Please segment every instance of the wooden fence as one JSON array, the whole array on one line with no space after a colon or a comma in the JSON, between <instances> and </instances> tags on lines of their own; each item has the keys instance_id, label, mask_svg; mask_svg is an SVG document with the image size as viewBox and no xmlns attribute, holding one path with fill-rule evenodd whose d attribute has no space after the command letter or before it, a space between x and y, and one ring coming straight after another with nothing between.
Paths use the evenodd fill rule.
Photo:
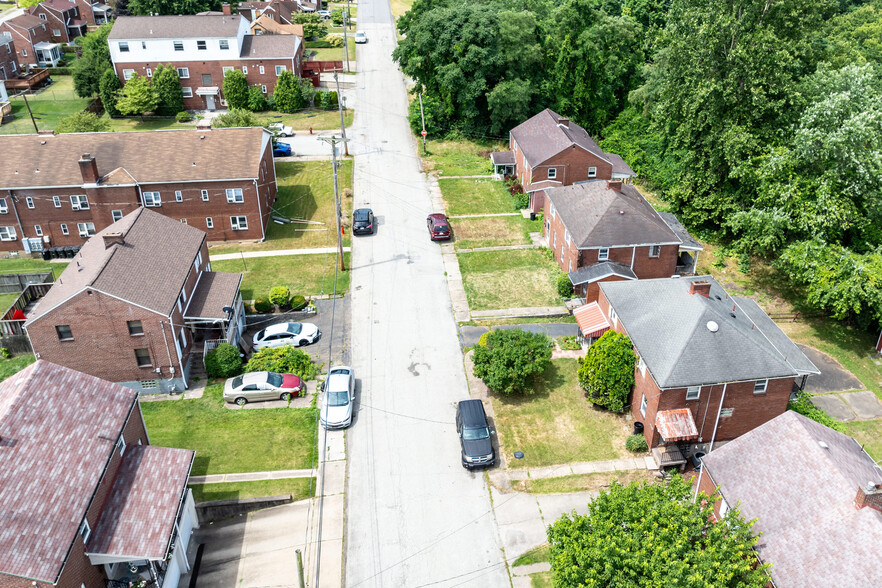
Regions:
<instances>
[{"instance_id":1,"label":"wooden fence","mask_svg":"<svg viewBox=\"0 0 882 588\"><path fill-rule=\"evenodd\" d=\"M0 322L0 336L6 337L16 335L25 335L23 325L26 321L21 319L17 320L11 320L16 310L20 310L24 312L29 303L45 295L53 285L52 283L32 284L27 285L19 297L15 302L6 312Z\"/></svg>"},{"instance_id":2,"label":"wooden fence","mask_svg":"<svg viewBox=\"0 0 882 588\"><path fill-rule=\"evenodd\" d=\"M18 293L23 292L28 284L46 284L54 281L52 271L46 272L15 274L4 274L0 275L0 294Z\"/></svg>"}]
</instances>

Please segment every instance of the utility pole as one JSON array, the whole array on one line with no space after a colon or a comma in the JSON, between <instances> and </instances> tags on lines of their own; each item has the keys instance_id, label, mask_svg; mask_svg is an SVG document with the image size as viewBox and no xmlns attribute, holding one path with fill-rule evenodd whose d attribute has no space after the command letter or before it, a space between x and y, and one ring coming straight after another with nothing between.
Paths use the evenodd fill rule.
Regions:
<instances>
[{"instance_id":1,"label":"utility pole","mask_svg":"<svg viewBox=\"0 0 882 588\"><path fill-rule=\"evenodd\" d=\"M425 126L425 120L423 108L422 93L420 93L419 98L421 114L422 126L422 133L424 150L424 154L427 154L426 140L427 132Z\"/></svg>"},{"instance_id":2,"label":"utility pole","mask_svg":"<svg viewBox=\"0 0 882 588\"><path fill-rule=\"evenodd\" d=\"M33 114L30 107L26 97L25 93L21 94L23 99L26 106L34 127L36 133L39 133L39 130Z\"/></svg>"},{"instance_id":3,"label":"utility pole","mask_svg":"<svg viewBox=\"0 0 882 588\"><path fill-rule=\"evenodd\" d=\"M348 51L348 39L347 35L348 21L348 9L344 11L343 16L344 52L343 50L346 67L346 72L350 71Z\"/></svg>"},{"instance_id":4,"label":"utility pole","mask_svg":"<svg viewBox=\"0 0 882 588\"><path fill-rule=\"evenodd\" d=\"M342 97L338 76L338 73L335 68L334 77L338 98L338 109L340 114L341 126L341 130L344 146L345 155L349 157L348 145L348 141L346 137L345 128Z\"/></svg>"},{"instance_id":5,"label":"utility pole","mask_svg":"<svg viewBox=\"0 0 882 588\"><path fill-rule=\"evenodd\" d=\"M340 262L340 269L345 270L345 262L343 253L341 219L341 209L339 197L339 189L337 167L337 143L342 142L346 143L347 139L335 136L318 138L332 146L332 157L334 184L335 207L338 251L338 255Z\"/></svg>"}]
</instances>

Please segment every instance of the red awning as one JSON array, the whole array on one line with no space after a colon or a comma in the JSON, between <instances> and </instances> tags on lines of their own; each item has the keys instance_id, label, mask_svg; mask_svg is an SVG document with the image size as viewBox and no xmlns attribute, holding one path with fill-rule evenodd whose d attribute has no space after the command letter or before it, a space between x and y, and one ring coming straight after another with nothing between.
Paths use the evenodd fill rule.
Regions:
<instances>
[{"instance_id":1,"label":"red awning","mask_svg":"<svg viewBox=\"0 0 882 588\"><path fill-rule=\"evenodd\" d=\"M698 438L698 431L691 412L692 411L688 408L658 412L656 416L656 428L665 442L672 442L690 440Z\"/></svg>"},{"instance_id":2,"label":"red awning","mask_svg":"<svg viewBox=\"0 0 882 588\"><path fill-rule=\"evenodd\" d=\"M593 302L588 304L581 306L574 311L573 314L584 337L599 337L611 327L596 302Z\"/></svg>"}]
</instances>

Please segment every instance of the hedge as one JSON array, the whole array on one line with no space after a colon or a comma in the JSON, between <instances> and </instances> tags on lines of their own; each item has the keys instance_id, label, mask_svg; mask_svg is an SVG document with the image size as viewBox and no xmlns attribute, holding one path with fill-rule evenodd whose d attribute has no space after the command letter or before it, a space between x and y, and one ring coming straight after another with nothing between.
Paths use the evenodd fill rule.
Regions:
<instances>
[{"instance_id":1,"label":"hedge","mask_svg":"<svg viewBox=\"0 0 882 588\"><path fill-rule=\"evenodd\" d=\"M53 68L48 68L50 76L55 75L72 75L72 67L55 67Z\"/></svg>"}]
</instances>

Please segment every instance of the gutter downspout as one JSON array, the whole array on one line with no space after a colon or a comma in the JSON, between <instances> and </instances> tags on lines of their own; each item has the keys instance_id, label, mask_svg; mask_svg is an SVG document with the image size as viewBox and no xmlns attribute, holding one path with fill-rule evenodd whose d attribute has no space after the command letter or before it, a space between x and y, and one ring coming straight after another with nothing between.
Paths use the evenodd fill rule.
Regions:
<instances>
[{"instance_id":1,"label":"gutter downspout","mask_svg":"<svg viewBox=\"0 0 882 588\"><path fill-rule=\"evenodd\" d=\"M167 351L168 358L171 370L171 375L174 376L175 372L173 362L171 357L168 343L164 328L164 321L160 321L161 330ZM171 316L169 316L169 323L171 329Z\"/></svg>"},{"instance_id":2,"label":"gutter downspout","mask_svg":"<svg viewBox=\"0 0 882 588\"><path fill-rule=\"evenodd\" d=\"M636 246L632 246L632 258L630 266L630 269L633 271L636 253Z\"/></svg>"},{"instance_id":3,"label":"gutter downspout","mask_svg":"<svg viewBox=\"0 0 882 588\"><path fill-rule=\"evenodd\" d=\"M12 190L7 190L10 200L16 219L21 235L22 243L22 250L23 248L23 241L26 237L20 219L17 209L15 197Z\"/></svg>"},{"instance_id":4,"label":"gutter downspout","mask_svg":"<svg viewBox=\"0 0 882 588\"><path fill-rule=\"evenodd\" d=\"M713 447L718 428L718 425L728 383L724 383L724 387L722 392L714 427L711 441L707 453L710 453L713 449ZM698 494L704 471L704 465L700 470L693 498L694 503L697 499Z\"/></svg>"},{"instance_id":5,"label":"gutter downspout","mask_svg":"<svg viewBox=\"0 0 882 588\"><path fill-rule=\"evenodd\" d=\"M266 237L265 232L265 226L263 221L262 212L262 208L260 202L261 196L260 192L257 178L253 178L253 182L256 194L257 203L258 203L259 216L261 223L261 242L265 241ZM271 141L267 144L271 146ZM270 220L268 217L268 222Z\"/></svg>"}]
</instances>

